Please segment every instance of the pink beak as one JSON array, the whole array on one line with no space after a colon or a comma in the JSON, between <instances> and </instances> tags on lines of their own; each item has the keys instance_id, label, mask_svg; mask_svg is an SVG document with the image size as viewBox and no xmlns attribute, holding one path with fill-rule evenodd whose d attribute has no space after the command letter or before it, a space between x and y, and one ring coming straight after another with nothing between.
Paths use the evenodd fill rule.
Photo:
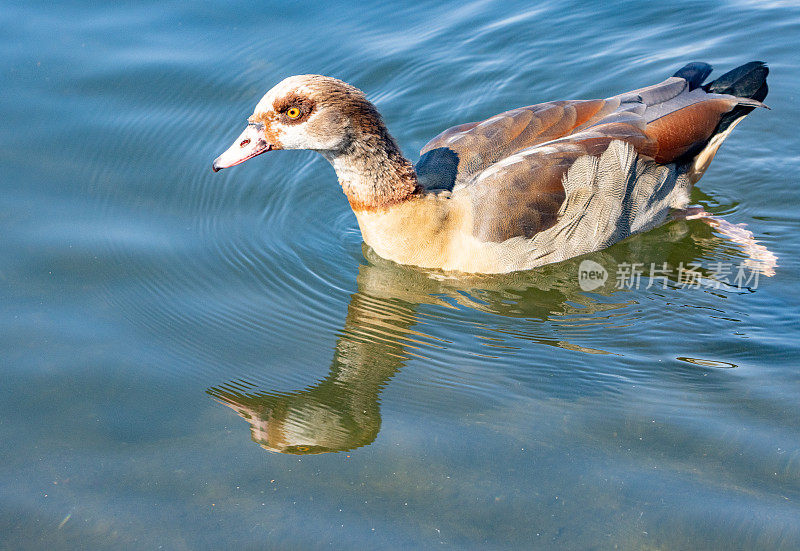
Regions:
<instances>
[{"instance_id":1,"label":"pink beak","mask_svg":"<svg viewBox=\"0 0 800 551\"><path fill-rule=\"evenodd\" d=\"M275 149L274 145L267 142L263 136L264 124L256 123L250 123L232 145L223 153L214 160L212 164L212 169L215 173L224 168L228 168L239 164L262 153Z\"/></svg>"}]
</instances>

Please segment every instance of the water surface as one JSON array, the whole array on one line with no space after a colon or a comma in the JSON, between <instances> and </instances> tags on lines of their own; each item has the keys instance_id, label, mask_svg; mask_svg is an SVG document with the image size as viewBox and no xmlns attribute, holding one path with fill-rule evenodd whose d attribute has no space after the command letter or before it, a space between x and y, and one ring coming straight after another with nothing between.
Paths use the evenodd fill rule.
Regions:
<instances>
[{"instance_id":1,"label":"water surface","mask_svg":"<svg viewBox=\"0 0 800 551\"><path fill-rule=\"evenodd\" d=\"M4 359L0 389L0 548L348 548L451 547L608 549L795 549L800 547L800 378L798 372L800 115L797 106L800 9L791 2L692 2L661 5L642 3L380 3L351 8L344 3L122 3L101 7L79 2L13 4L0 9L0 117L0 301L0 350ZM659 81L688 61L707 60L721 71L754 58L770 63L770 111L757 111L732 134L692 196L693 203L748 230L779 259L774 275L741 285L714 284L714 265L740 266L747 259L738 245L700 220L675 222L586 257L610 271L606 286L588 293L578 285L580 258L525 273L488 277L451 278L385 262L363 247L354 218L327 162L309 152L275 152L216 175L209 162L230 143L262 94L286 75L321 72L354 83L373 99L408 156L449 126L543 100L602 97ZM700 266L702 285L686 286L676 274L631 288L615 288L618 265Z\"/></svg>"}]
</instances>

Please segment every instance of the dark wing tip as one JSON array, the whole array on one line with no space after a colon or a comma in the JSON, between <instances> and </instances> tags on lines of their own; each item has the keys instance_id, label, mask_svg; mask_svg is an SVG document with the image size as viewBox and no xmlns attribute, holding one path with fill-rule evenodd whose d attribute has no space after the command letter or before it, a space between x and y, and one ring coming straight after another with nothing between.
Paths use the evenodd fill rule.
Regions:
<instances>
[{"instance_id":1,"label":"dark wing tip","mask_svg":"<svg viewBox=\"0 0 800 551\"><path fill-rule=\"evenodd\" d=\"M692 62L687 64L676 72L673 76L683 78L688 82L690 91L695 89L701 86L703 82L713 70L713 68L710 64L703 62Z\"/></svg>"},{"instance_id":2,"label":"dark wing tip","mask_svg":"<svg viewBox=\"0 0 800 551\"><path fill-rule=\"evenodd\" d=\"M766 80L770 70L763 61L753 61L744 64L724 74L704 87L708 92L726 94L763 101L769 91Z\"/></svg>"}]
</instances>

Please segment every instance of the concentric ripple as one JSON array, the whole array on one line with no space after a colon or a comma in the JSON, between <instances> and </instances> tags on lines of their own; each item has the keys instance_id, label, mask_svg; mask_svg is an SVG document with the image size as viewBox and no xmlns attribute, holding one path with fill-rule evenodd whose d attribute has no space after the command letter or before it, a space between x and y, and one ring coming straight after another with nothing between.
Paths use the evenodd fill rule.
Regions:
<instances>
[{"instance_id":1,"label":"concentric ripple","mask_svg":"<svg viewBox=\"0 0 800 551\"><path fill-rule=\"evenodd\" d=\"M496 380L498 364L536 365L541 345L572 351L565 364L537 366L538 375L577 368L581 385L616 385L619 381L647 377L612 359L604 369L585 369L584 354L621 358L631 351L609 344L609 335L624 335L641 324L656 325L680 283L672 279L671 288L643 294L615 286L613 280L595 293L582 292L577 282L577 259L526 273L501 276L455 276L398 266L362 249L360 234L328 164L308 152L273 152L238 168L213 175L206 164L188 162L198 158L185 141L185 128L206 119L221 120L217 102L208 100L228 91L206 84L200 100L182 104L184 90L166 91L155 97L161 107L151 111L145 102L120 116L115 112L100 113L92 123L102 130L116 124L123 137L112 144L102 143L84 152L97 168L87 187L97 200L97 222L109 262L129 266L125 290L110 286L108 296L138 328L154 336L178 365L186 365L199 383L243 379L267 389L301 387L323 376L337 342L384 344L387 353L424 363L425 376L402 384L410 407L426 408L425 401L416 399L418 387L427 385L490 396L500 393ZM689 263L736 258L736 250L699 221L674 223L589 257L611 270L624 263ZM314 349L319 365L297 366L292 349ZM206 160L238 133L236 129L215 133ZM735 323L739 314L710 306L697 306L709 309L709 315ZM120 78L113 73L82 84L87 87L102 87L104 78ZM122 148L132 153L129 157L113 156L107 151ZM533 385L530 375L520 372L516 377ZM100 161L111 156L117 165ZM139 171L153 176L142 181Z\"/></svg>"},{"instance_id":2,"label":"concentric ripple","mask_svg":"<svg viewBox=\"0 0 800 551\"><path fill-rule=\"evenodd\" d=\"M0 13L1 82L0 285L4 368L0 420L3 543L12 548L209 548L223 542L233 548L469 548L800 549L798 399L798 173L797 48L800 10L790 2L714 1L710 3L451 2L135 3L62 2L6 3ZM702 219L679 220L599 252L525 273L471 277L397 266L363 246L358 227L330 167L314 153L275 151L214 175L209 163L235 139L262 93L288 75L321 72L351 82L368 93L408 157L445 128L539 101L604 97L658 81L688 61L709 61L719 70L759 58L771 66L769 103L737 127L692 195L692 202L730 226ZM778 259L772 276L737 285L718 268L745 266L755 248L740 224ZM580 278L583 261L606 280L596 288ZM664 265L672 273L656 279L649 272ZM688 282L678 267L696 267Z\"/></svg>"},{"instance_id":3,"label":"concentric ripple","mask_svg":"<svg viewBox=\"0 0 800 551\"><path fill-rule=\"evenodd\" d=\"M397 266L363 248L357 225L327 163L309 152L272 152L233 169L212 175L208 164L236 136L258 97L293 67L277 67L254 53L274 44L273 37L234 44L222 53L201 42L197 54L167 59L133 55L124 44L115 52L127 65L92 67L67 86L76 94L105 98L82 128L94 138L79 144L85 193L94 205L89 224L107 269L124 271L125 277L106 281L105 296L169 360L175 375L212 389L238 379L265 392L303 388L325 378L347 354L352 370L369 369L370 358L383 354L397 359L392 374L410 365L414 375L393 382L411 410L427 411L430 388L504 401L535 392L550 392L559 379L567 378L571 393L613 391L623 383L658 384L640 362L693 357L695 352L673 353L645 343L670 338L675 329L661 320L694 311L690 327L711 323L720 331L735 332L748 314L724 300L735 288L685 289L674 275L663 287L636 289L614 284L619 265L637 263L642 266L741 262L743 252L701 221L679 221L587 257L610 271L606 286L589 293L579 288L577 260L506 276L464 277ZM450 15L435 33L422 32L412 41L372 36L368 30L351 28L353 35L382 45L371 63L349 64L330 53L315 61L324 71L360 84L379 106L399 140L413 150L450 124L477 119L521 102L520 79L530 79L538 64L532 62L522 73L509 75L492 56L508 47L502 36L539 15L539 8L481 26L465 41L473 46L476 63L450 84L469 88L468 94L449 89L435 95L426 84L439 70L417 48L441 55L448 49L437 37L469 25L470 11ZM716 215L746 221L752 213L729 194L718 197L698 189L695 200ZM523 97L533 99L559 93L561 81L556 80ZM558 362L542 360L544 350L564 351ZM349 26L343 18L334 18L330 25ZM207 72L208 60L219 60L212 73ZM640 328L646 328L649 339L639 339ZM106 32L101 23L88 34ZM425 29L425 22L415 21L411 27ZM627 70L618 66L608 79ZM150 16L135 10L132 19ZM733 171L734 181L746 175Z\"/></svg>"}]
</instances>

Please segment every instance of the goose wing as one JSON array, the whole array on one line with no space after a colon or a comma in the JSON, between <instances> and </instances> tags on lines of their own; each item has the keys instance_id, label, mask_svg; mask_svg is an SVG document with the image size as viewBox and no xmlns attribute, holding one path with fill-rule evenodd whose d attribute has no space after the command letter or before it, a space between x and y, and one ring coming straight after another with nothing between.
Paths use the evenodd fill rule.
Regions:
<instances>
[{"instance_id":1,"label":"goose wing","mask_svg":"<svg viewBox=\"0 0 800 551\"><path fill-rule=\"evenodd\" d=\"M638 154L661 164L672 163L696 154L705 146L717 127L722 116L744 102L754 101L729 95L709 93L686 78L672 77L661 83L601 100L554 101L511 110L479 122L460 125L444 131L424 146L416 168L421 184L428 189L448 189L469 194L473 205L474 236L485 241L501 241L518 236L530 237L554 224L565 195L562 178L577 159L585 155L600 156L615 139L630 144Z\"/></svg>"}]
</instances>

